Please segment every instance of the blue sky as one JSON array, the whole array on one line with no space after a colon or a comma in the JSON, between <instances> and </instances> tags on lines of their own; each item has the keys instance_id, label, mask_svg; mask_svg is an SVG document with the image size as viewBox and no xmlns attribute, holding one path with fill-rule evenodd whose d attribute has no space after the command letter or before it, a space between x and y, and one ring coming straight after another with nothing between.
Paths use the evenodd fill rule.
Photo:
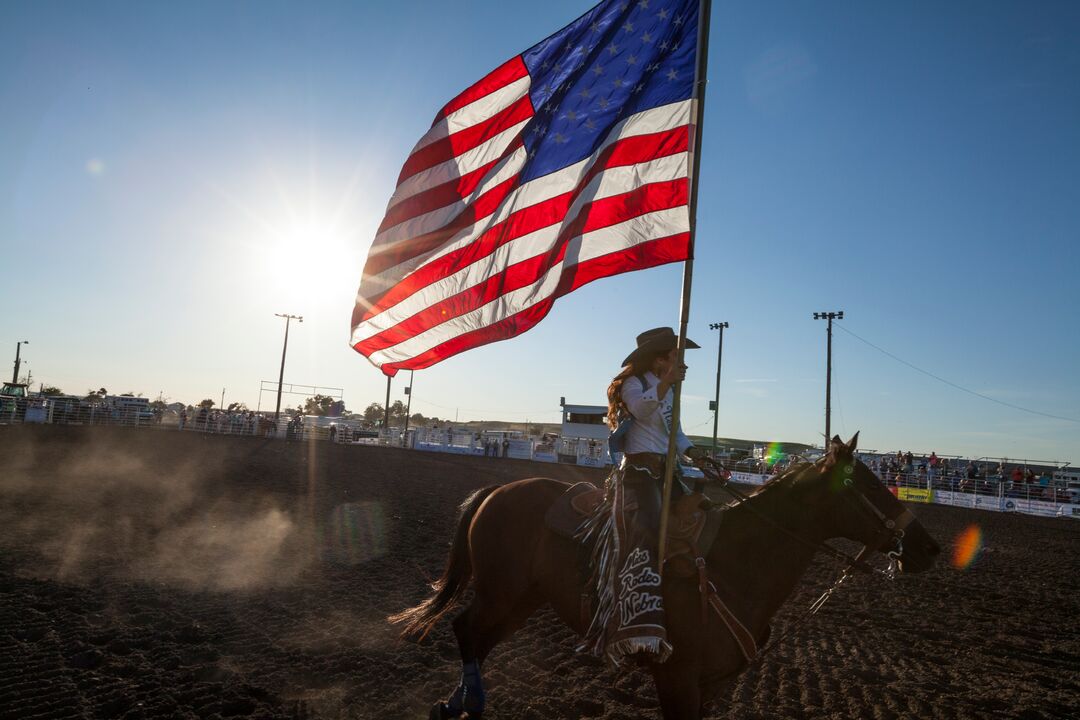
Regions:
<instances>
[{"instance_id":1,"label":"blue sky","mask_svg":"<svg viewBox=\"0 0 1080 720\"><path fill-rule=\"evenodd\" d=\"M824 432L825 323L811 319L814 310L845 310L834 339L833 429L845 435L861 429L864 448L1080 462L1080 423L1024 412L1001 403L1080 420L1080 272L1080 44L1080 5L1073 3L714 3L690 336L705 347L690 354L683 426L692 434L710 434L717 338L707 323L729 320L724 346L720 435L813 442ZM545 3L8 3L0 7L0 239L4 260L0 353L24 338L33 378L75 393L98 387L194 402L209 397L259 404L259 381L277 377L284 311L306 316L291 332L286 380L342 388L351 409L384 399L384 376L348 347L349 315L366 251L406 155L443 103L483 74L577 17L588 3L553 0ZM563 299L537 328L516 339L460 355L415 376L414 410L443 417L558 421L558 400L596 404L640 330L678 322L681 264L596 282ZM944 379L1000 402L981 399L902 365L858 338Z\"/></svg>"}]
</instances>

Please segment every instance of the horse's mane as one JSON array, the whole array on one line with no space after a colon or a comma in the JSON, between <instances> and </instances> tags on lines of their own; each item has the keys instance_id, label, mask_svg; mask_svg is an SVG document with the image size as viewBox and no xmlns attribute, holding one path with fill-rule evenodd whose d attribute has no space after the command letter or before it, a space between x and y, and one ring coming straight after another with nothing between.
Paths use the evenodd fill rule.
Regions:
<instances>
[{"instance_id":1,"label":"horse's mane","mask_svg":"<svg viewBox=\"0 0 1080 720\"><path fill-rule=\"evenodd\" d=\"M753 493L751 497L770 491L774 490L779 487L787 487L793 485L798 477L805 470L813 466L815 463L808 461L793 463L786 469L769 480Z\"/></svg>"}]
</instances>

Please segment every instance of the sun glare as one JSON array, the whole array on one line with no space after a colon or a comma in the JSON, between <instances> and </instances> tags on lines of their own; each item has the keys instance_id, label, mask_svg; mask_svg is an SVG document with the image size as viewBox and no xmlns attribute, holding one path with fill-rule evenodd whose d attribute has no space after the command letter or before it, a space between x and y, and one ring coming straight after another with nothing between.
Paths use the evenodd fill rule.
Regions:
<instances>
[{"instance_id":1,"label":"sun glare","mask_svg":"<svg viewBox=\"0 0 1080 720\"><path fill-rule=\"evenodd\" d=\"M259 280L266 283L266 289L285 303L316 303L328 295L342 292L342 283L353 283L358 277L358 269L350 266L348 259L352 257L354 249L349 247L344 235L331 225L305 221L285 228L268 241L262 254L264 258Z\"/></svg>"},{"instance_id":2,"label":"sun glare","mask_svg":"<svg viewBox=\"0 0 1080 720\"><path fill-rule=\"evenodd\" d=\"M233 207L232 220L221 231L235 254L228 265L243 269L243 285L254 290L248 297L252 307L262 307L270 298L275 306L298 314L346 319L359 284L364 258L380 217L358 171L355 178L335 184L336 174L321 180L310 178L307 184L289 182L299 174L263 171L241 192L216 191Z\"/></svg>"}]
</instances>

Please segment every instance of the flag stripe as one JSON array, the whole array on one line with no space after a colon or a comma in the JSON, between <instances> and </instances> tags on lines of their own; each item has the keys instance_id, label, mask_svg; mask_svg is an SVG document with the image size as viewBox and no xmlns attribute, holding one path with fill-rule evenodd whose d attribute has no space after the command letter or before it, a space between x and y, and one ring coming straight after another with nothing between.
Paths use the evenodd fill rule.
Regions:
<instances>
[{"instance_id":1,"label":"flag stripe","mask_svg":"<svg viewBox=\"0 0 1080 720\"><path fill-rule=\"evenodd\" d=\"M402 368L423 369L463 351L518 335L533 327L548 314L556 299L596 279L684 260L689 250L689 232L653 240L579 264L552 296L532 306L490 325L454 337L409 359L384 363L380 366L389 375Z\"/></svg>"},{"instance_id":2,"label":"flag stripe","mask_svg":"<svg viewBox=\"0 0 1080 720\"><path fill-rule=\"evenodd\" d=\"M370 354L369 358L375 363L392 362L417 355L443 342L446 338L495 323L550 296L557 289L562 277L570 266L648 241L651 236L646 232L651 230L665 237L687 231L689 227L688 214L685 206L637 216L617 225L600 229L571 240L563 261L554 265L535 283L503 294L495 300L472 311L452 318L437 326L413 336L391 347Z\"/></svg>"},{"instance_id":3,"label":"flag stripe","mask_svg":"<svg viewBox=\"0 0 1080 720\"><path fill-rule=\"evenodd\" d=\"M499 160L511 154L523 145L520 133L527 123L526 121L507 130L481 145L456 158L418 173L401 184L391 201L392 205L428 189L459 178L488 164L493 160ZM402 239L391 229L377 236L376 243L385 242L383 235L389 233L394 236L391 240Z\"/></svg>"},{"instance_id":4,"label":"flag stripe","mask_svg":"<svg viewBox=\"0 0 1080 720\"><path fill-rule=\"evenodd\" d=\"M687 204L687 179L683 177L675 180L644 185L631 191L599 200L584 206L573 222L563 227L554 245L545 252L515 263L500 258L486 265L502 268L502 272L428 307L390 328L354 346L365 354L390 347L446 321L477 309L505 294L537 282L554 266L563 262L570 238L606 227L616 225L638 216Z\"/></svg>"},{"instance_id":5,"label":"flag stripe","mask_svg":"<svg viewBox=\"0 0 1080 720\"><path fill-rule=\"evenodd\" d=\"M438 122L454 112L494 92L518 79L528 76L528 70L520 55L512 58L475 83L446 104L438 114L433 124Z\"/></svg>"},{"instance_id":6,"label":"flag stripe","mask_svg":"<svg viewBox=\"0 0 1080 720\"><path fill-rule=\"evenodd\" d=\"M488 193L497 192L499 187L509 180L517 186L521 169L526 159L524 148L518 147L511 152L494 162L468 197L459 202L428 210L401 222L378 235L370 253L372 257L395 251L404 251L406 259L411 256L408 251L409 246L433 232L450 227L462 227L455 224L463 213L478 202L482 202L487 208ZM498 197L505 199L505 194Z\"/></svg>"},{"instance_id":7,"label":"flag stripe","mask_svg":"<svg viewBox=\"0 0 1080 720\"><path fill-rule=\"evenodd\" d=\"M385 230L410 219L461 201L475 190L486 174L499 160L498 158L485 165L456 179L433 187L410 197L398 203L389 209L378 229L380 233Z\"/></svg>"},{"instance_id":8,"label":"flag stripe","mask_svg":"<svg viewBox=\"0 0 1080 720\"><path fill-rule=\"evenodd\" d=\"M530 98L526 95L489 118L468 128L431 143L412 154L405 163L399 176L399 183L418 173L451 160L486 143L508 129L519 125L533 116L533 110Z\"/></svg>"},{"instance_id":9,"label":"flag stripe","mask_svg":"<svg viewBox=\"0 0 1080 720\"><path fill-rule=\"evenodd\" d=\"M416 144L409 155L432 143L481 122L497 113L528 93L531 86L531 78L526 75L455 111L441 120L437 120Z\"/></svg>"},{"instance_id":10,"label":"flag stripe","mask_svg":"<svg viewBox=\"0 0 1080 720\"><path fill-rule=\"evenodd\" d=\"M361 318L366 321L410 297L410 307L399 308L393 313L399 317L411 315L412 295L438 282L441 287L436 290L458 283L473 284L477 279L463 277L462 273L472 271L472 267L507 243L521 244L519 237L536 241L524 243L526 249L541 243L541 250L550 247L558 231L542 234L538 232L580 212L582 204L616 194L618 190L630 186L630 181L650 183L686 176L688 129L684 127L656 135L628 139L626 146L616 146L608 161L634 163L619 167L594 168L574 190L516 211L463 247L432 260L402 279L372 305ZM498 266L521 259L515 247L509 256L488 260ZM438 299L437 293L429 300L421 298L416 299L426 304ZM660 157L644 162L634 162L651 155ZM631 153L636 145L646 152ZM381 323L368 323L373 329ZM663 155L668 150L674 151L672 155ZM664 150L654 149L666 145Z\"/></svg>"},{"instance_id":11,"label":"flag stripe","mask_svg":"<svg viewBox=\"0 0 1080 720\"><path fill-rule=\"evenodd\" d=\"M475 201L461 210L451 221L432 231L411 238L405 237L392 244L386 241L377 250L373 245L365 270L365 274L375 275L406 260L438 247L460 230L492 214L502 202L515 188L517 180L516 175L501 182L477 197Z\"/></svg>"}]
</instances>

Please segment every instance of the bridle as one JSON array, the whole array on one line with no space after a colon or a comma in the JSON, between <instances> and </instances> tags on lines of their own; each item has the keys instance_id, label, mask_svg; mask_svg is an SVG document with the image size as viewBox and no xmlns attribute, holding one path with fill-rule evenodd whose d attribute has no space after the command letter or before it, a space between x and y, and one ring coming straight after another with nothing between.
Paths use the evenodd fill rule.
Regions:
<instances>
[{"instance_id":1,"label":"bridle","mask_svg":"<svg viewBox=\"0 0 1080 720\"><path fill-rule=\"evenodd\" d=\"M882 541L872 544L866 544L855 558L860 560L874 550L882 548L891 540L893 547L885 553L889 564L885 570L879 571L887 580L894 580L900 569L900 559L904 552L903 541L906 529L916 518L906 507L894 518L889 518L875 505L864 494L855 484L853 479L854 463L843 466L844 475L843 484L859 502L856 506L869 514L880 526L879 535Z\"/></svg>"}]
</instances>

